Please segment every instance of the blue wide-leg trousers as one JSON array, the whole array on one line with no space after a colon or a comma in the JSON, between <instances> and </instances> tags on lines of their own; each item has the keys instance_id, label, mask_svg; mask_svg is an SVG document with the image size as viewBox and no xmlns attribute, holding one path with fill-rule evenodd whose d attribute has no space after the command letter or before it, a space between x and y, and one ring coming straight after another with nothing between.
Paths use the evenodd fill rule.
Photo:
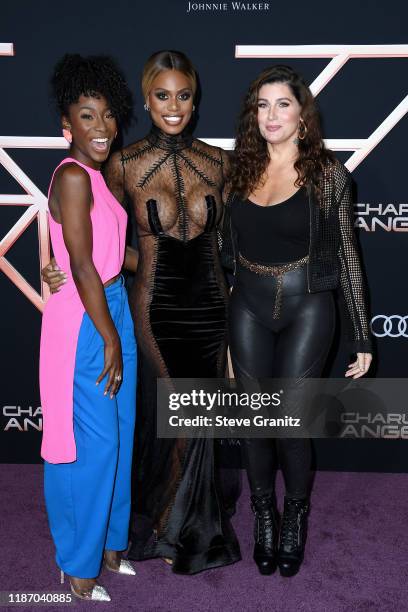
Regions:
<instances>
[{"instance_id":1,"label":"blue wide-leg trousers","mask_svg":"<svg viewBox=\"0 0 408 612\"><path fill-rule=\"evenodd\" d=\"M64 464L44 463L44 480L45 498L50 528L56 549L56 563L68 575L83 578L91 578L99 576L104 550L123 550L127 548L130 511L131 470L136 400L136 346L133 323L129 309L126 292L121 279L104 289L111 315L121 339L123 360L123 380L119 391L113 399L104 394L106 377L97 387L95 383L104 366L104 342L88 315L84 314L78 338L74 378L73 407L74 431L77 454L76 462Z\"/></svg>"}]
</instances>

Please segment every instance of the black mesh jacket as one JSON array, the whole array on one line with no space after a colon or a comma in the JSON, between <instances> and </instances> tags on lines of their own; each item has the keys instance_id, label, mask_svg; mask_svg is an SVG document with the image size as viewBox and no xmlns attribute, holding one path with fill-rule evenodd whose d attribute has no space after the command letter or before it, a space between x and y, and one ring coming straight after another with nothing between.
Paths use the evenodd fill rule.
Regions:
<instances>
[{"instance_id":1,"label":"black mesh jacket","mask_svg":"<svg viewBox=\"0 0 408 612\"><path fill-rule=\"evenodd\" d=\"M308 271L308 288L311 293L339 288L342 306L348 320L350 347L353 352L372 352L372 345L367 314L365 287L354 229L354 216L350 173L339 161L335 160L327 165L321 182L322 194L318 201L309 189L310 219L310 239ZM231 192L227 196L221 234L222 240L221 256L222 264L227 270L235 272L235 255L237 251L237 237L231 223L231 209L237 195Z\"/></svg>"}]
</instances>

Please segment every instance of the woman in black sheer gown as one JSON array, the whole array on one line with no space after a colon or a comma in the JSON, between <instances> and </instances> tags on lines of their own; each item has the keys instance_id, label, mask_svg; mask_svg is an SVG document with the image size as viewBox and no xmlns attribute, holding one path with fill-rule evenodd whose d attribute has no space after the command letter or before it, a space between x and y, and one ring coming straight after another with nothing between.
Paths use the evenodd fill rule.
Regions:
<instances>
[{"instance_id":1,"label":"woman in black sheer gown","mask_svg":"<svg viewBox=\"0 0 408 612\"><path fill-rule=\"evenodd\" d=\"M190 574L240 560L239 546L225 511L218 475L219 471L214 461L214 441L209 439L156 439L156 377L221 377L225 375L226 351L227 289L219 260L216 227L222 215L222 194L226 161L226 152L193 138L188 126L194 109L193 100L196 88L196 77L190 61L179 52L158 52L149 59L144 70L142 86L146 102L145 109L150 112L153 123L150 133L143 139L114 154L109 161L105 172L107 183L119 201L129 200L133 208L138 238L138 260L135 280L129 299L142 360L140 399L137 409L137 435L134 468L134 510L129 557L138 560L160 556L170 561L174 572Z\"/></svg>"}]
</instances>

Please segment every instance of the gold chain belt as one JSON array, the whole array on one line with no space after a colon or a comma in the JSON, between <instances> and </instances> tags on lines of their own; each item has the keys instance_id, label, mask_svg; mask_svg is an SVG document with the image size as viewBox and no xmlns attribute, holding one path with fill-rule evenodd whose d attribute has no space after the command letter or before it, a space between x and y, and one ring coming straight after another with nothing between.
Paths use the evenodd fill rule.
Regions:
<instances>
[{"instance_id":1,"label":"gold chain belt","mask_svg":"<svg viewBox=\"0 0 408 612\"><path fill-rule=\"evenodd\" d=\"M277 285L275 302L273 312L273 318L278 319L280 315L282 296L283 277L286 272L292 271L304 265L310 260L308 255L297 261L272 266L268 265L260 264L248 261L240 252L239 254L239 263L244 267L257 274L267 276L274 276L276 279Z\"/></svg>"}]
</instances>

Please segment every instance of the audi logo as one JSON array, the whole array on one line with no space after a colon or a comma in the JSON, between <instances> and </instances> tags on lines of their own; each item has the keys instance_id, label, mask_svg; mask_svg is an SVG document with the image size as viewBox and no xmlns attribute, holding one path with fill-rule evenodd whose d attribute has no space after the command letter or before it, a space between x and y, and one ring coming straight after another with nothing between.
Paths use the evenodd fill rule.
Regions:
<instances>
[{"instance_id":1,"label":"audi logo","mask_svg":"<svg viewBox=\"0 0 408 612\"><path fill-rule=\"evenodd\" d=\"M408 315L403 316L399 315L377 315L371 319L371 330L374 336L381 338L384 337L389 337L394 338L401 337L408 338Z\"/></svg>"}]
</instances>

